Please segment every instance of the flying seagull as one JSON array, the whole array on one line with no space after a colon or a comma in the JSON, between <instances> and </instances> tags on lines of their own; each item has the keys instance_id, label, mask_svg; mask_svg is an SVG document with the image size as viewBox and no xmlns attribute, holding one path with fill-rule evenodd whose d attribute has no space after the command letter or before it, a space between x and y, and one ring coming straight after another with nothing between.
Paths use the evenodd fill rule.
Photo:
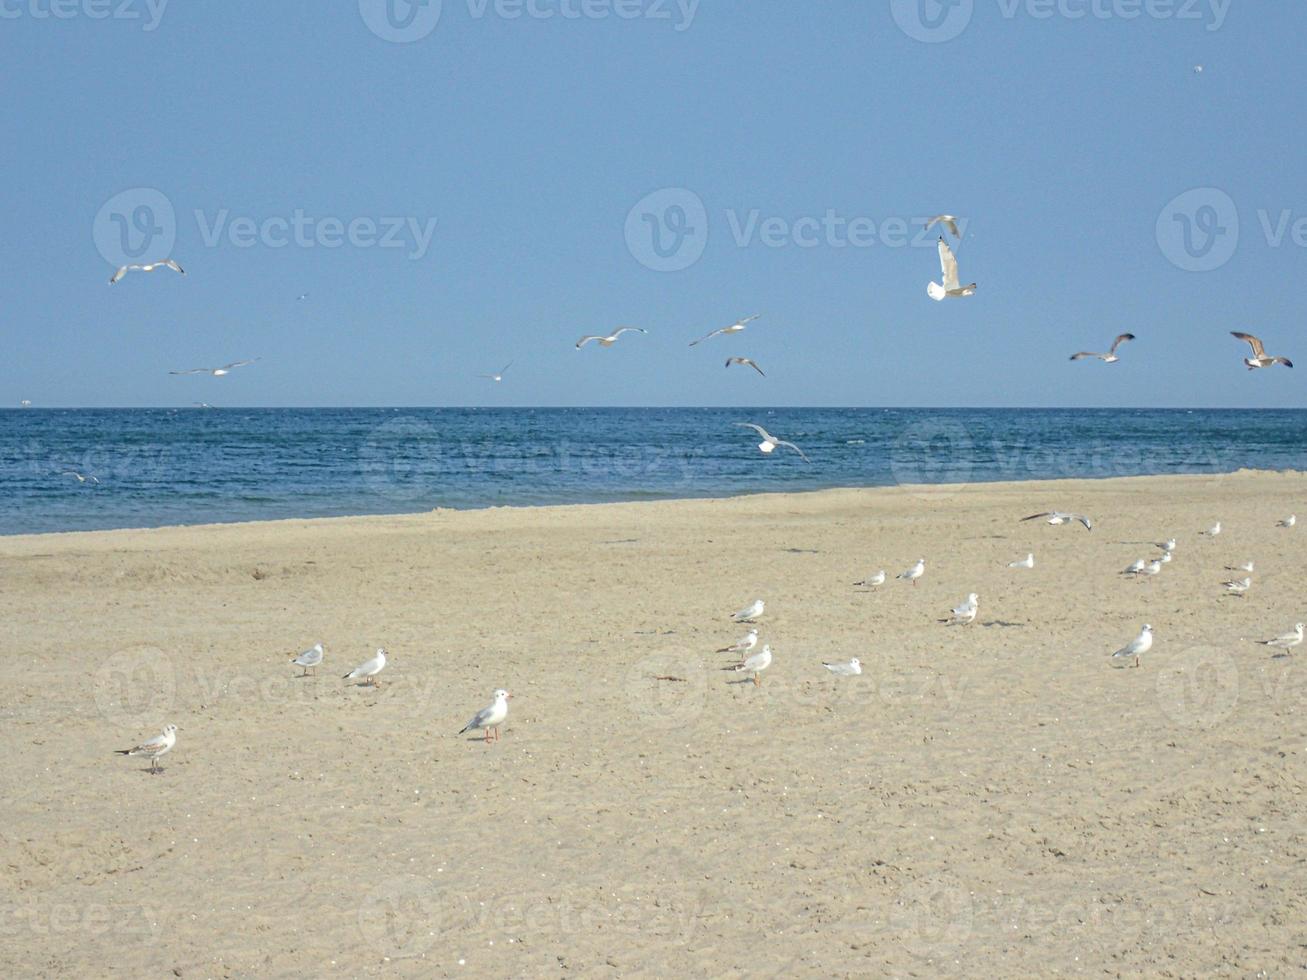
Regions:
<instances>
[{"instance_id":1,"label":"flying seagull","mask_svg":"<svg viewBox=\"0 0 1307 980\"><path fill-rule=\"evenodd\" d=\"M1153 642L1153 628L1146 623L1137 637L1124 647L1112 654L1113 660L1128 660L1133 658L1135 667L1139 667L1142 655L1151 649Z\"/></svg>"},{"instance_id":2,"label":"flying seagull","mask_svg":"<svg viewBox=\"0 0 1307 980\"><path fill-rule=\"evenodd\" d=\"M756 424L736 421L735 425L754 429L763 440L757 446L763 454L770 454L778 447L784 447L792 449L806 462L811 462L799 447L791 442L777 439L771 435L763 428Z\"/></svg>"},{"instance_id":3,"label":"flying seagull","mask_svg":"<svg viewBox=\"0 0 1307 980\"><path fill-rule=\"evenodd\" d=\"M1097 358L1108 364L1115 363L1119 360L1117 350L1122 344L1137 339L1133 333L1124 333L1117 336L1108 352L1104 353L1083 351L1072 355L1069 360L1076 361L1084 359Z\"/></svg>"},{"instance_id":4,"label":"flying seagull","mask_svg":"<svg viewBox=\"0 0 1307 980\"><path fill-rule=\"evenodd\" d=\"M598 341L601 347L611 347L621 335L627 332L639 332L646 335L647 330L636 327L623 326L618 328L612 333L608 335L587 335L580 338L575 346L578 350L591 341Z\"/></svg>"},{"instance_id":5,"label":"flying seagull","mask_svg":"<svg viewBox=\"0 0 1307 980\"><path fill-rule=\"evenodd\" d=\"M303 676L307 676L309 668L314 668L316 673L316 667L322 663L324 658L324 649L322 643L317 643L311 648L304 651L290 661L294 664L303 667Z\"/></svg>"},{"instance_id":6,"label":"flying seagull","mask_svg":"<svg viewBox=\"0 0 1307 980\"><path fill-rule=\"evenodd\" d=\"M1074 522L1079 522L1088 530L1092 531L1093 526L1090 518L1086 516L1062 512L1046 512L1033 515L1022 519L1022 522L1040 519L1047 519L1047 524L1057 526Z\"/></svg>"},{"instance_id":7,"label":"flying seagull","mask_svg":"<svg viewBox=\"0 0 1307 980\"><path fill-rule=\"evenodd\" d=\"M491 732L494 731L494 742L500 738L500 727L506 719L508 711L508 706L507 702L512 696L507 690L499 689L494 692L492 703L479 711L459 732L460 735L470 730L483 730L485 734L485 742L492 742Z\"/></svg>"},{"instance_id":8,"label":"flying seagull","mask_svg":"<svg viewBox=\"0 0 1307 980\"><path fill-rule=\"evenodd\" d=\"M175 745L177 728L172 723L164 727L163 733L128 750L117 750L116 754L127 756L146 756L150 758L151 764L150 772L155 773L163 771L158 765L159 758L168 753Z\"/></svg>"},{"instance_id":9,"label":"flying seagull","mask_svg":"<svg viewBox=\"0 0 1307 980\"><path fill-rule=\"evenodd\" d=\"M77 479L78 483L85 484L89 481L95 484L101 483L94 475L84 475L76 471L63 471L60 475L65 476L71 476Z\"/></svg>"},{"instance_id":10,"label":"flying seagull","mask_svg":"<svg viewBox=\"0 0 1307 980\"><path fill-rule=\"evenodd\" d=\"M1279 356L1273 357L1266 355L1262 341L1254 335L1232 331L1231 335L1237 339L1247 342L1251 348L1253 357L1245 358L1243 362L1252 370L1271 367L1277 364L1281 364L1289 368L1294 368L1293 363L1287 358Z\"/></svg>"},{"instance_id":11,"label":"flying seagull","mask_svg":"<svg viewBox=\"0 0 1307 980\"><path fill-rule=\"evenodd\" d=\"M502 382L504 375L514 362L510 362L506 365L498 372L493 374L482 374L477 377L485 378L497 383Z\"/></svg>"},{"instance_id":12,"label":"flying seagull","mask_svg":"<svg viewBox=\"0 0 1307 980\"><path fill-rule=\"evenodd\" d=\"M226 376L234 369L255 363L260 358L255 358L230 363L217 368L202 368L170 371L169 375L183 375L206 374L216 377Z\"/></svg>"},{"instance_id":13,"label":"flying seagull","mask_svg":"<svg viewBox=\"0 0 1307 980\"><path fill-rule=\"evenodd\" d=\"M109 281L110 286L115 284L132 271L151 272L161 268L168 268L185 277L185 272L177 262L170 258L162 261L148 264L131 264L118 267Z\"/></svg>"},{"instance_id":14,"label":"flying seagull","mask_svg":"<svg viewBox=\"0 0 1307 980\"><path fill-rule=\"evenodd\" d=\"M711 332L703 337L690 343L691 348L715 336L733 334L745 330L748 324L756 319L760 318L761 314L756 314L751 316L744 318L731 325Z\"/></svg>"},{"instance_id":15,"label":"flying seagull","mask_svg":"<svg viewBox=\"0 0 1307 980\"><path fill-rule=\"evenodd\" d=\"M957 223L957 217L953 215L941 214L929 219L925 226L925 231L928 231L937 224L942 224L956 238L960 239L961 237Z\"/></svg>"},{"instance_id":16,"label":"flying seagull","mask_svg":"<svg viewBox=\"0 0 1307 980\"><path fill-rule=\"evenodd\" d=\"M725 363L725 367L728 368L733 364L751 367L761 375L765 377L765 374L755 361L750 358L744 357L729 357Z\"/></svg>"},{"instance_id":17,"label":"flying seagull","mask_svg":"<svg viewBox=\"0 0 1307 980\"><path fill-rule=\"evenodd\" d=\"M934 300L939 301L952 297L964 297L974 295L978 284L974 282L966 286L960 286L956 257L942 236L938 239L938 248L942 272L942 285L932 281L927 288L928 295Z\"/></svg>"},{"instance_id":18,"label":"flying seagull","mask_svg":"<svg viewBox=\"0 0 1307 980\"><path fill-rule=\"evenodd\" d=\"M27 399L20 400L20 407L25 408L30 408L32 404L31 400Z\"/></svg>"}]
</instances>

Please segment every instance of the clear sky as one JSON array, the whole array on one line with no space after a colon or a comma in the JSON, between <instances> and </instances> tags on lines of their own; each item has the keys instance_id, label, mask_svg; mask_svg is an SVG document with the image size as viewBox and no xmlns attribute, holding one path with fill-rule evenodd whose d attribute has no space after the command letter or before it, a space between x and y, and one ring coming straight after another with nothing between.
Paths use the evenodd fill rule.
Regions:
<instances>
[{"instance_id":1,"label":"clear sky","mask_svg":"<svg viewBox=\"0 0 1307 980\"><path fill-rule=\"evenodd\" d=\"M0 109L3 139L0 404L57 405L641 405L1304 406L1307 348L1300 297L1307 274L1304 110L1298 81L1307 5L1210 0L866 0L701 0L427 0L278 0L0 0L0 49L8 85ZM924 288L940 271L932 239L898 227L943 210L965 218L961 277L980 282L976 297L934 303ZM118 250L153 259L169 239L186 279L165 270L107 285ZM1230 329L1251 330L1301 366L1248 373ZM1140 336L1115 366L1067 361L1077 349L1101 350L1125 329ZM610 350L572 348L578 336L625 324L647 327ZM262 358L227 378L169 376L168 370ZM695 337L750 313L764 314L743 334L688 348ZM729 354L754 356L769 377L722 365ZM502 386L476 378L516 361Z\"/></svg>"}]
</instances>

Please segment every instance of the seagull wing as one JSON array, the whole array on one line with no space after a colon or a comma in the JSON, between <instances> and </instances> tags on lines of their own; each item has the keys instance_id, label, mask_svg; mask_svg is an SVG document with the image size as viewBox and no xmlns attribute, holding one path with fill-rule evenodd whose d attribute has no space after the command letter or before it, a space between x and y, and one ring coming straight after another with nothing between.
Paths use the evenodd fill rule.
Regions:
<instances>
[{"instance_id":1,"label":"seagull wing","mask_svg":"<svg viewBox=\"0 0 1307 980\"><path fill-rule=\"evenodd\" d=\"M170 258L158 264L168 268L182 275L186 275L185 270L174 260Z\"/></svg>"},{"instance_id":2,"label":"seagull wing","mask_svg":"<svg viewBox=\"0 0 1307 980\"><path fill-rule=\"evenodd\" d=\"M1081 515L1073 515L1073 519L1079 522L1088 530L1092 531L1093 527L1091 519L1089 517Z\"/></svg>"},{"instance_id":3,"label":"seagull wing","mask_svg":"<svg viewBox=\"0 0 1307 980\"><path fill-rule=\"evenodd\" d=\"M1022 522L1027 521L1040 519L1055 516L1053 512L1044 512L1020 519Z\"/></svg>"},{"instance_id":4,"label":"seagull wing","mask_svg":"<svg viewBox=\"0 0 1307 980\"><path fill-rule=\"evenodd\" d=\"M811 462L810 460L796 444L782 440L777 440L776 445L789 448L796 452L805 462Z\"/></svg>"},{"instance_id":5,"label":"seagull wing","mask_svg":"<svg viewBox=\"0 0 1307 980\"><path fill-rule=\"evenodd\" d=\"M127 266L122 266L117 268L109 281L110 285L116 284L119 281L127 274L128 268Z\"/></svg>"},{"instance_id":6,"label":"seagull wing","mask_svg":"<svg viewBox=\"0 0 1307 980\"><path fill-rule=\"evenodd\" d=\"M242 360L223 365L222 370L230 370L255 363L259 358Z\"/></svg>"},{"instance_id":7,"label":"seagull wing","mask_svg":"<svg viewBox=\"0 0 1307 980\"><path fill-rule=\"evenodd\" d=\"M1091 358L1103 358L1103 354L1095 352L1078 352L1070 357L1070 360L1075 361Z\"/></svg>"},{"instance_id":8,"label":"seagull wing","mask_svg":"<svg viewBox=\"0 0 1307 980\"><path fill-rule=\"evenodd\" d=\"M624 326L616 329L612 335L615 338L626 332L634 332L647 333L647 330L637 327Z\"/></svg>"},{"instance_id":9,"label":"seagull wing","mask_svg":"<svg viewBox=\"0 0 1307 980\"><path fill-rule=\"evenodd\" d=\"M943 287L947 292L960 288L957 263L955 256L947 243L941 235L938 244L938 248L942 271Z\"/></svg>"},{"instance_id":10,"label":"seagull wing","mask_svg":"<svg viewBox=\"0 0 1307 980\"><path fill-rule=\"evenodd\" d=\"M1265 357L1265 351L1261 340L1255 336L1247 333L1231 331L1232 336L1249 344L1252 350L1254 359L1259 359Z\"/></svg>"},{"instance_id":11,"label":"seagull wing","mask_svg":"<svg viewBox=\"0 0 1307 980\"><path fill-rule=\"evenodd\" d=\"M691 348L713 337L724 333L727 328L720 328L722 329L715 330L708 334L690 343Z\"/></svg>"},{"instance_id":12,"label":"seagull wing","mask_svg":"<svg viewBox=\"0 0 1307 980\"><path fill-rule=\"evenodd\" d=\"M169 371L169 375L187 375L212 373L213 369L205 368L198 368L200 369L177 370Z\"/></svg>"},{"instance_id":13,"label":"seagull wing","mask_svg":"<svg viewBox=\"0 0 1307 980\"><path fill-rule=\"evenodd\" d=\"M744 427L748 427L756 431L763 440L767 441L774 441L772 436L761 426L753 423L741 422L736 422L735 425Z\"/></svg>"},{"instance_id":14,"label":"seagull wing","mask_svg":"<svg viewBox=\"0 0 1307 980\"><path fill-rule=\"evenodd\" d=\"M1110 349L1110 354L1115 354L1118 349L1122 344L1136 339L1132 333L1124 333L1116 337Z\"/></svg>"},{"instance_id":15,"label":"seagull wing","mask_svg":"<svg viewBox=\"0 0 1307 980\"><path fill-rule=\"evenodd\" d=\"M765 374L759 366L752 359L744 358L740 362L749 366L756 370L760 375L765 377Z\"/></svg>"},{"instance_id":16,"label":"seagull wing","mask_svg":"<svg viewBox=\"0 0 1307 980\"><path fill-rule=\"evenodd\" d=\"M578 350L586 344L593 341L597 341L605 339L604 337L597 335L587 335L580 338L575 345Z\"/></svg>"},{"instance_id":17,"label":"seagull wing","mask_svg":"<svg viewBox=\"0 0 1307 980\"><path fill-rule=\"evenodd\" d=\"M1292 361L1284 357L1274 357L1274 363L1280 364L1289 368L1293 368L1293 364Z\"/></svg>"}]
</instances>

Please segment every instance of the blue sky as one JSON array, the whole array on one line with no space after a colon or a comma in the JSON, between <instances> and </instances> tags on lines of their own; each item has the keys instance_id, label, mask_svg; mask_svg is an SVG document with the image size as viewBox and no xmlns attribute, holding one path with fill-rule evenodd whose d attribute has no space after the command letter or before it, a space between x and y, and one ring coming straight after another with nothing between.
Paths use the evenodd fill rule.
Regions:
<instances>
[{"instance_id":1,"label":"blue sky","mask_svg":"<svg viewBox=\"0 0 1307 980\"><path fill-rule=\"evenodd\" d=\"M1298 298L1307 263L1307 197L1302 180L1304 116L1293 80L1307 21L1304 5L1178 0L925 0L735 3L683 0L452 0L385 12L385 0L190 3L137 0L0 0L0 49L11 86L0 107L5 159L0 404L77 405L1041 405L1302 406L1307 350ZM939 272L932 236L895 238L900 224L947 209L967 220L958 262L979 295L936 305L924 291ZM144 223L190 273L135 275L108 287L114 248L139 248L139 188L160 191L175 218ZM1252 330L1301 367L1246 373L1231 329ZM1119 365L1069 364L1071 351L1102 348L1124 329L1139 335ZM577 336L625 323L649 329L606 351L572 349ZM171 377L168 370L261 357L229 378ZM695 337L752 312L764 314L746 333L688 348ZM674 271L658 271L649 233L659 223ZM730 354L754 356L769 377L722 365ZM517 361L501 387L474 377ZM703 215L658 207L700 201ZM405 44L382 35L423 32Z\"/></svg>"}]
</instances>

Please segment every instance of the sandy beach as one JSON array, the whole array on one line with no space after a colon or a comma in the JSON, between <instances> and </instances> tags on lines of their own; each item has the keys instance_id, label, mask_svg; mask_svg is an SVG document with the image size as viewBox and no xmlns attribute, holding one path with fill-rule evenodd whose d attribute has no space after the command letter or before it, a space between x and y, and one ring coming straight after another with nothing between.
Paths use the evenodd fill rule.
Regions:
<instances>
[{"instance_id":1,"label":"sandy beach","mask_svg":"<svg viewBox=\"0 0 1307 980\"><path fill-rule=\"evenodd\" d=\"M7 976L782 976L1289 975L1307 967L1307 697L1302 648L1283 658L1257 644L1307 618L1307 527L1277 529L1278 518L1307 511L1307 475L1241 472L1234 475L888 489L2 538L4 816L0 972ZM739 681L717 650L743 634L728 616L757 597L768 601L760 632L776 656L760 687ZM501 742L489 746L458 731L498 686L515 695ZM177 746L154 777L143 759L114 756L170 723L179 726ZM1136 583L1118 573L1173 535L1176 559L1154 580ZM1109 656L1149 622L1157 640L1140 669L1113 669ZM340 679L381 645L392 658L376 691ZM1093 515L1094 531L1019 520L1053 507ZM1227 565L1258 563L1247 598L1223 596ZM975 625L951 628L937 622L971 591L981 596ZM327 662L305 679L287 661L322 640ZM832 678L821 663L857 656L863 676ZM915 588L892 578L922 556L928 572ZM883 567L891 580L873 591L851 585ZM1006 567L1033 551L1034 570Z\"/></svg>"}]
</instances>

